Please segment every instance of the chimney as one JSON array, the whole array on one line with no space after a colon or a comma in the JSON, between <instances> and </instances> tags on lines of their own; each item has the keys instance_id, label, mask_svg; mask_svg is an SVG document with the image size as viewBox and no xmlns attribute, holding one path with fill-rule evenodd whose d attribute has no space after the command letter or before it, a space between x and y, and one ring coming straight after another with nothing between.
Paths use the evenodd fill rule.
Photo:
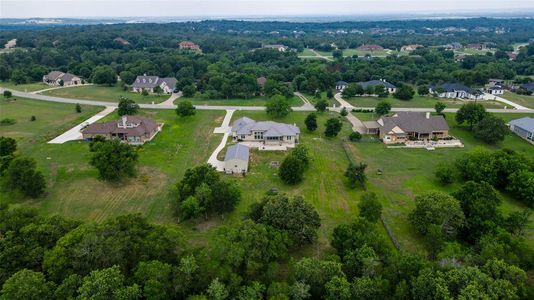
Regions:
<instances>
[{"instance_id":1,"label":"chimney","mask_svg":"<svg viewBox=\"0 0 534 300\"><path fill-rule=\"evenodd\" d=\"M426 112L426 119L429 119L430 117L430 112Z\"/></svg>"},{"instance_id":2,"label":"chimney","mask_svg":"<svg viewBox=\"0 0 534 300\"><path fill-rule=\"evenodd\" d=\"M126 116L122 116L122 124L123 128L126 128L126 124L127 118Z\"/></svg>"}]
</instances>

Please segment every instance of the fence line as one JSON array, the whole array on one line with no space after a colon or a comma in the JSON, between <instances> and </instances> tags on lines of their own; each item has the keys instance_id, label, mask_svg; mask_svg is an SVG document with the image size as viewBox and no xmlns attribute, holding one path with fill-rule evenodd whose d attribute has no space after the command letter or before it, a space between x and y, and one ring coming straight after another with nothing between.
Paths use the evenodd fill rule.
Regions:
<instances>
[{"instance_id":1,"label":"fence line","mask_svg":"<svg viewBox=\"0 0 534 300\"><path fill-rule=\"evenodd\" d=\"M386 230L386 231L388 235L395 247L398 251L402 251L400 244L397 240L386 221L383 215L381 215L380 218L381 222Z\"/></svg>"}]
</instances>

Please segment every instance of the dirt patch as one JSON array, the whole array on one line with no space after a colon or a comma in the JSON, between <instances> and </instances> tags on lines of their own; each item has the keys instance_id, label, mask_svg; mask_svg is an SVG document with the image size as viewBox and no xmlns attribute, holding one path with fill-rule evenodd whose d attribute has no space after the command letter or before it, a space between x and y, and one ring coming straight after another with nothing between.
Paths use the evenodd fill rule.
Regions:
<instances>
[{"instance_id":1,"label":"dirt patch","mask_svg":"<svg viewBox=\"0 0 534 300\"><path fill-rule=\"evenodd\" d=\"M200 232L206 232L210 230L212 228L222 225L223 221L224 220L219 217L217 216L218 217L213 217L207 220L196 225L194 228Z\"/></svg>"}]
</instances>

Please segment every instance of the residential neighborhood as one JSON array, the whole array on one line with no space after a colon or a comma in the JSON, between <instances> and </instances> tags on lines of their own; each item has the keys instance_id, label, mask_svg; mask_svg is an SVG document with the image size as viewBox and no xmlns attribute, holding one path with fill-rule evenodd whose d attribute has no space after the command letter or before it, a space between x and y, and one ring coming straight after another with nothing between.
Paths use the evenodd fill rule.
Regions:
<instances>
[{"instance_id":1,"label":"residential neighborhood","mask_svg":"<svg viewBox=\"0 0 534 300\"><path fill-rule=\"evenodd\" d=\"M53 71L43 76L43 82L51 86L70 86L75 85L82 84L82 80L80 77L70 73L66 73L59 71Z\"/></svg>"},{"instance_id":2,"label":"residential neighborhood","mask_svg":"<svg viewBox=\"0 0 534 300\"><path fill-rule=\"evenodd\" d=\"M162 93L169 94L174 92L176 88L177 79L171 77L161 78L157 76L147 76L146 74L139 76L138 75L132 85L132 91L139 93L146 91L149 93L154 93L158 92L158 88Z\"/></svg>"},{"instance_id":3,"label":"residential neighborhood","mask_svg":"<svg viewBox=\"0 0 534 300\"><path fill-rule=\"evenodd\" d=\"M118 120L105 122L103 123L93 123L82 129L83 139L90 141L96 137L101 136L107 139L117 139L125 143L133 145L139 145L152 140L162 129L163 124L159 124L155 121L151 119L137 116L123 116Z\"/></svg>"},{"instance_id":4,"label":"residential neighborhood","mask_svg":"<svg viewBox=\"0 0 534 300\"><path fill-rule=\"evenodd\" d=\"M248 117L244 117L237 120L232 124L231 130L233 140L246 145L252 148L257 148L265 150L285 150L288 148L293 148L300 140L300 129L295 125L280 123L272 121L256 121Z\"/></svg>"}]
</instances>

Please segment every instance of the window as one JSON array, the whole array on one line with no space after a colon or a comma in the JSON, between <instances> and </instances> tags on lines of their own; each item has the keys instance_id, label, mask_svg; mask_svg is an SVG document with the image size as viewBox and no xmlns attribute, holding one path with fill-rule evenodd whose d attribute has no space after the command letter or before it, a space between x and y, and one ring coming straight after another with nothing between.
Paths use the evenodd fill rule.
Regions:
<instances>
[{"instance_id":1,"label":"window","mask_svg":"<svg viewBox=\"0 0 534 300\"><path fill-rule=\"evenodd\" d=\"M292 140L292 136L287 136L287 138L286 138L288 141Z\"/></svg>"},{"instance_id":2,"label":"window","mask_svg":"<svg viewBox=\"0 0 534 300\"><path fill-rule=\"evenodd\" d=\"M254 139L257 140L263 140L263 132L254 132Z\"/></svg>"}]
</instances>

